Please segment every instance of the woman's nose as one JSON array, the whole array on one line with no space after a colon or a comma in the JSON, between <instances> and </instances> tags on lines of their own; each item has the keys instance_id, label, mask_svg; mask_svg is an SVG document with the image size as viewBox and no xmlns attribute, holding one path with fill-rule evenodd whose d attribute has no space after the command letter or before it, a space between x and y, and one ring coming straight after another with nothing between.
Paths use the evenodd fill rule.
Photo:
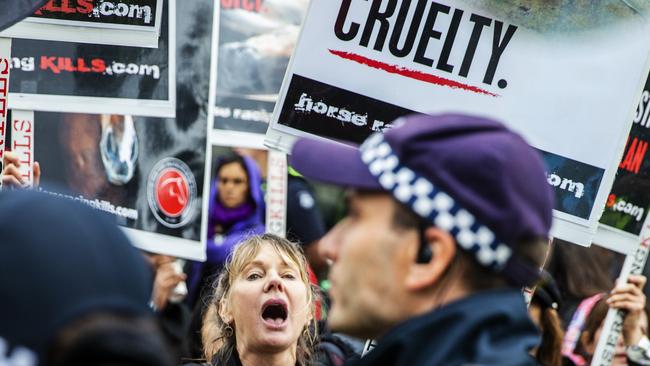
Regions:
<instances>
[{"instance_id":1,"label":"woman's nose","mask_svg":"<svg viewBox=\"0 0 650 366\"><path fill-rule=\"evenodd\" d=\"M345 218L336 225L320 240L318 248L319 254L323 257L334 262L336 262L338 255L339 246L341 241L341 235L342 231L348 220Z\"/></svg>"},{"instance_id":2,"label":"woman's nose","mask_svg":"<svg viewBox=\"0 0 650 366\"><path fill-rule=\"evenodd\" d=\"M267 283L266 284L264 291L268 292L272 290L282 291L283 290L283 286L281 280L281 278L276 274L272 274Z\"/></svg>"}]
</instances>

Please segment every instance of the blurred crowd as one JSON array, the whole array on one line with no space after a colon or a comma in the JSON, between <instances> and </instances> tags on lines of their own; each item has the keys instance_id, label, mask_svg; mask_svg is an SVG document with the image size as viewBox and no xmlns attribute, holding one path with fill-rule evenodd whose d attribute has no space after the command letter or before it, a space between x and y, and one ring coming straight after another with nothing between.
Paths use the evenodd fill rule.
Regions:
<instances>
[{"instance_id":1,"label":"blurred crowd","mask_svg":"<svg viewBox=\"0 0 650 366\"><path fill-rule=\"evenodd\" d=\"M287 176L287 238L265 233L266 150L235 149L217 159L210 186L206 262L196 262L137 250L107 215L82 205L23 188L16 157L5 153L0 210L0 365L82 365L86 366L169 365L589 365L593 359L609 309L623 310L624 318L611 365L650 365L645 275L632 275L619 282L624 256L593 245L588 248L550 237L553 200L539 156L516 134L496 121L467 115L411 116L384 135L372 135L360 148L302 139L294 147ZM34 166L34 185L38 187L41 171ZM533 293L528 305L523 293Z\"/></svg>"}]
</instances>

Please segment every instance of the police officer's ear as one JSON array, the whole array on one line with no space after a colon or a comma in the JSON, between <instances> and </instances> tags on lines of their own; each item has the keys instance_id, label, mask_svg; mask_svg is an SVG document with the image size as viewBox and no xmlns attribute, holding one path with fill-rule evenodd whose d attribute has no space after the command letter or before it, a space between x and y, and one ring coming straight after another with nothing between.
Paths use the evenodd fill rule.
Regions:
<instances>
[{"instance_id":1,"label":"police officer's ear","mask_svg":"<svg viewBox=\"0 0 650 366\"><path fill-rule=\"evenodd\" d=\"M409 267L405 285L408 289L416 291L428 288L438 282L442 277L455 258L457 247L456 249L455 241L451 234L443 230L430 226L422 230L420 234L420 243L414 243L414 259Z\"/></svg>"}]
</instances>

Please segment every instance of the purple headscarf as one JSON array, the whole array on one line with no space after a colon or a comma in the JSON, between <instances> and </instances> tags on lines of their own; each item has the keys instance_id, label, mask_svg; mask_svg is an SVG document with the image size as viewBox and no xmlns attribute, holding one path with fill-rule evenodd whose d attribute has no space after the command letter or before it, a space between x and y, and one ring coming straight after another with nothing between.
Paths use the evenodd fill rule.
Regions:
<instances>
[{"instance_id":1,"label":"purple headscarf","mask_svg":"<svg viewBox=\"0 0 650 366\"><path fill-rule=\"evenodd\" d=\"M206 248L207 259L205 263L194 262L189 277L189 283L190 291L188 299L195 299L199 289L197 288L201 282L203 275L203 268L207 265L211 267L218 268L222 266L235 245L252 235L263 234L265 230L264 222L265 206L263 197L261 173L254 160L248 157L242 157L248 177L248 186L249 197L245 203L235 208L226 208L218 200L218 176L212 181L211 186L208 217L208 234ZM225 232L221 234L215 234L215 228L218 224L225 228ZM224 163L223 159L218 161L215 168L217 172Z\"/></svg>"}]
</instances>

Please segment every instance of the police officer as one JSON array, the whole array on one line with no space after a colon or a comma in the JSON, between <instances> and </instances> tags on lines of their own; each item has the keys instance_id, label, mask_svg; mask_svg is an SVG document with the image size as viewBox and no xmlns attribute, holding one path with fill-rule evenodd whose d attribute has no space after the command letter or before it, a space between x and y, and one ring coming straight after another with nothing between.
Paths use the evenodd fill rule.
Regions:
<instances>
[{"instance_id":1,"label":"police officer","mask_svg":"<svg viewBox=\"0 0 650 366\"><path fill-rule=\"evenodd\" d=\"M332 305L328 320L332 330L360 337L378 339L378 346L360 361L359 365L535 365L528 353L539 341L537 331L528 316L520 287L535 283L548 245L547 241L552 219L553 200L540 157L521 137L498 122L474 116L449 114L436 116L412 115L398 119L385 135L375 134L368 138L359 149L339 144L302 139L293 148L291 163L300 173L309 178L348 187L349 214L321 240L322 254L333 262L330 271Z\"/></svg>"}]
</instances>

